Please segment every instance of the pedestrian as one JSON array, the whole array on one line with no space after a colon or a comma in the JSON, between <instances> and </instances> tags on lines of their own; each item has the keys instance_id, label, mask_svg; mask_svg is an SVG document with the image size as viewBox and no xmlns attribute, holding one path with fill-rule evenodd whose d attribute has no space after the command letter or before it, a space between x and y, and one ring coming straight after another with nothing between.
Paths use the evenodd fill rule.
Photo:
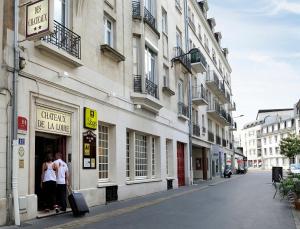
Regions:
<instances>
[{"instance_id":1,"label":"pedestrian","mask_svg":"<svg viewBox=\"0 0 300 229\"><path fill-rule=\"evenodd\" d=\"M52 154L47 154L45 161L42 165L41 185L41 187L43 191L45 199L45 211L48 212L52 210L57 208L56 203L56 175L57 167L55 163L53 163L53 158Z\"/></svg>"},{"instance_id":2,"label":"pedestrian","mask_svg":"<svg viewBox=\"0 0 300 229\"><path fill-rule=\"evenodd\" d=\"M55 155L56 160L54 162L58 169L57 170L57 176L56 180L57 186L57 194L56 192L57 203L60 208L61 211L66 211L66 205L67 207L66 200L66 191L67 187L69 184L69 178L68 167L66 163L62 160L62 154L58 152Z\"/></svg>"}]
</instances>

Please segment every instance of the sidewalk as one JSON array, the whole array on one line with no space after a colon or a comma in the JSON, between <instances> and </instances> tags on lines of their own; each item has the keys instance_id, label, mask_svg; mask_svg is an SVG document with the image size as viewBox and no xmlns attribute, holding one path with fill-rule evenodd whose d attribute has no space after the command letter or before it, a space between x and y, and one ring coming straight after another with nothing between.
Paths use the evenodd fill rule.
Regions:
<instances>
[{"instance_id":1,"label":"sidewalk","mask_svg":"<svg viewBox=\"0 0 300 229\"><path fill-rule=\"evenodd\" d=\"M71 212L40 219L35 219L28 221L24 222L20 227L29 228L72 228L79 224L82 225L87 225L94 222L98 222L109 218L114 217L138 210L138 209L161 203L161 202L184 195L194 192L209 188L210 186L214 186L224 182L228 182L239 177L243 177L243 175L234 175L230 178L223 178L217 177L212 180L202 181L192 186L187 186L176 189L154 193L148 195L111 203L90 208L90 213L83 217L77 218L73 217ZM7 226L6 228L19 228L14 226Z\"/></svg>"}]
</instances>

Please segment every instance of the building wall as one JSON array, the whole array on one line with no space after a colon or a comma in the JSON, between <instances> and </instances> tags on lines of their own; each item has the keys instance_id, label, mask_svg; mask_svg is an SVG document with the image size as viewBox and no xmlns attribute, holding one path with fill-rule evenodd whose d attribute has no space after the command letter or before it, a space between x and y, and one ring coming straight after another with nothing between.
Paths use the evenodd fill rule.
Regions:
<instances>
[{"instance_id":1,"label":"building wall","mask_svg":"<svg viewBox=\"0 0 300 229\"><path fill-rule=\"evenodd\" d=\"M70 1L70 8L68 28L81 36L81 59L76 59L63 50L41 41L22 41L20 55L26 60L26 66L20 73L18 84L18 115L28 119L28 129L26 133L18 134L18 138L25 139L24 154L17 159L24 161L24 167L19 167L19 191L22 221L37 216L37 196L35 192L35 165L37 126L37 108L42 107L62 112L71 115L71 133L66 138L66 154L72 157L70 165L72 188L84 194L90 207L106 202L105 190L107 186L117 185L120 200L151 193L167 189L167 179L172 179L174 188L178 188L177 167L177 143L184 143L185 184L189 185L193 176L190 172L189 131L187 119L178 119L178 82L180 78L183 82L184 102L188 106L188 73L184 72L182 65L172 63L176 41L176 28L182 32L182 47L185 47L185 28L183 6L181 12L175 5L175 0L171 3L166 0L156 1L154 13L157 31L139 18L133 19L131 1L120 2L112 0L102 1L91 0L87 1ZM84 106L97 111L99 125L103 124L109 128L109 139L108 180L99 179L99 170L100 140L99 127L94 131L97 139L96 146L97 150L96 169L83 169L83 140L82 135L87 129L83 127ZM139 38L139 73L144 77L145 67L145 45L155 53L156 65L155 71L158 96L154 98L147 94L143 84L141 93L134 92L133 51L132 41L134 36ZM189 2L189 6L193 8L196 18L207 37L209 42L218 54L222 68L213 63L209 53L195 35L190 32L191 37L203 53L211 68L215 70L220 78L226 80L226 90L231 91L230 67L223 53L223 49L215 41L214 34L194 0ZM126 176L127 131L133 136L138 133L147 136L147 177L139 179L132 175L135 171L135 161L130 159L130 178ZM5 20L3 38L1 31L0 36L2 42L0 57L4 56L3 62L7 64L5 74L1 74L1 82L7 82L7 86L12 75L13 65L13 35L11 19L13 10L11 1L1 1L4 7L0 7L0 17L5 7L8 21ZM104 16L113 21L113 52L125 57L125 61L117 61L107 56L100 47L104 44ZM197 140L199 146L206 148L208 159L213 157L209 153L213 142L208 142L207 125L207 105L193 107L199 111L200 126L206 129ZM1 119L0 128L4 130L0 136L0 173L5 175L5 156L8 152L6 147L7 139L6 130L10 130L10 120ZM168 13L168 56L163 56L162 21L162 6ZM0 203L0 224L4 224L6 218L5 213L6 194L5 189L6 176L1 176ZM3 118L8 111L9 93L0 91L0 111ZM176 93L172 96L163 91L164 65L169 69L170 88ZM229 127L213 119L213 129L217 123L226 130L227 146L222 150L228 154L232 153L229 144L232 140ZM24 39L25 17L25 6L20 11L20 40ZM155 138L155 175L149 174L152 172L151 143L148 139ZM163 106L157 113L136 99L147 100L149 107ZM193 73L193 78L197 77L197 82L204 84L206 75ZM135 142L130 140L130 156L135 155ZM166 138L170 141L169 151L170 155L166 156ZM224 108L229 113L229 105L225 103ZM144 13L143 0L140 12ZM169 171L166 171L167 156Z\"/></svg>"}]
</instances>

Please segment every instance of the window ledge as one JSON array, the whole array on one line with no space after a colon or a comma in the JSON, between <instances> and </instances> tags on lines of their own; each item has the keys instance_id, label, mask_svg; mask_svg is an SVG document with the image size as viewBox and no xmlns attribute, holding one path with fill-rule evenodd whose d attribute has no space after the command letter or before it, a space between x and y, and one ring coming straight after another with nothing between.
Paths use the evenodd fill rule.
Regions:
<instances>
[{"instance_id":1,"label":"window ledge","mask_svg":"<svg viewBox=\"0 0 300 229\"><path fill-rule=\"evenodd\" d=\"M125 61L125 56L123 55L115 49L108 45L108 44L104 44L100 46L102 47L100 48L104 55L108 56L109 57L117 62Z\"/></svg>"},{"instance_id":2,"label":"window ledge","mask_svg":"<svg viewBox=\"0 0 300 229\"><path fill-rule=\"evenodd\" d=\"M168 86L165 86L161 89L170 96L171 96L175 95L175 91L173 90Z\"/></svg>"},{"instance_id":3,"label":"window ledge","mask_svg":"<svg viewBox=\"0 0 300 229\"><path fill-rule=\"evenodd\" d=\"M84 66L81 60L69 54L65 51L59 48L54 45L41 40L37 40L39 41L35 41L34 45L38 48L44 50L53 54L67 61L76 67Z\"/></svg>"},{"instance_id":4,"label":"window ledge","mask_svg":"<svg viewBox=\"0 0 300 229\"><path fill-rule=\"evenodd\" d=\"M116 183L106 182L98 182L97 188L98 187L99 188L103 188L111 186L117 186L117 184Z\"/></svg>"},{"instance_id":5,"label":"window ledge","mask_svg":"<svg viewBox=\"0 0 300 229\"><path fill-rule=\"evenodd\" d=\"M175 178L173 177L167 177L166 180L175 180Z\"/></svg>"},{"instance_id":6,"label":"window ledge","mask_svg":"<svg viewBox=\"0 0 300 229\"><path fill-rule=\"evenodd\" d=\"M156 182L160 182L163 180L159 178L156 179L146 179L136 180L126 181L126 184L129 185L135 184L148 183Z\"/></svg>"}]
</instances>

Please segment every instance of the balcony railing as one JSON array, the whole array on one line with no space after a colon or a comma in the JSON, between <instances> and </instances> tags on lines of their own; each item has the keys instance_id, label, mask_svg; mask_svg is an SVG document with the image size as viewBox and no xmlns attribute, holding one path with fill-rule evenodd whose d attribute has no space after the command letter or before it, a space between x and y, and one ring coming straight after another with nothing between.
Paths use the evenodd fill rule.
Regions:
<instances>
[{"instance_id":1,"label":"balcony railing","mask_svg":"<svg viewBox=\"0 0 300 229\"><path fill-rule=\"evenodd\" d=\"M79 59L81 59L81 37L77 34L75 33L56 21L54 21L54 32L51 34L40 39L48 43L50 43L61 49L65 51L69 54Z\"/></svg>"},{"instance_id":2,"label":"balcony railing","mask_svg":"<svg viewBox=\"0 0 300 229\"><path fill-rule=\"evenodd\" d=\"M222 146L225 147L227 146L226 140L224 139L222 139Z\"/></svg>"},{"instance_id":3,"label":"balcony railing","mask_svg":"<svg viewBox=\"0 0 300 229\"><path fill-rule=\"evenodd\" d=\"M221 144L221 138L218 136L216 136L216 144L222 145Z\"/></svg>"},{"instance_id":4,"label":"balcony railing","mask_svg":"<svg viewBox=\"0 0 300 229\"><path fill-rule=\"evenodd\" d=\"M214 134L210 131L208 131L208 141L213 142L214 142Z\"/></svg>"},{"instance_id":5,"label":"balcony railing","mask_svg":"<svg viewBox=\"0 0 300 229\"><path fill-rule=\"evenodd\" d=\"M193 86L193 93L192 95L193 99L203 99L207 101L207 97L206 90L202 84L200 85L202 86Z\"/></svg>"},{"instance_id":6,"label":"balcony railing","mask_svg":"<svg viewBox=\"0 0 300 229\"><path fill-rule=\"evenodd\" d=\"M132 1L132 17L141 17L141 10L140 1Z\"/></svg>"},{"instance_id":7,"label":"balcony railing","mask_svg":"<svg viewBox=\"0 0 300 229\"><path fill-rule=\"evenodd\" d=\"M200 137L200 126L197 124L193 124L193 135Z\"/></svg>"},{"instance_id":8,"label":"balcony railing","mask_svg":"<svg viewBox=\"0 0 300 229\"><path fill-rule=\"evenodd\" d=\"M191 62L190 55L185 55L185 54L181 47L174 47L174 61L178 60L179 61L180 61L183 66L184 64L184 66L190 73L191 69Z\"/></svg>"},{"instance_id":9,"label":"balcony railing","mask_svg":"<svg viewBox=\"0 0 300 229\"><path fill-rule=\"evenodd\" d=\"M158 88L156 84L155 83L151 81L146 78L145 85L146 83L145 87L146 85L145 89L146 87L146 93L156 98L158 98L157 88Z\"/></svg>"},{"instance_id":10,"label":"balcony railing","mask_svg":"<svg viewBox=\"0 0 300 229\"><path fill-rule=\"evenodd\" d=\"M155 83L151 81L146 78L145 81L145 92L150 95L156 98L158 98L158 92L157 88L158 88L156 84ZM142 79L141 75L135 75L134 78L134 92L142 93Z\"/></svg>"},{"instance_id":11,"label":"balcony railing","mask_svg":"<svg viewBox=\"0 0 300 229\"><path fill-rule=\"evenodd\" d=\"M183 103L182 102L178 102L178 114L181 115L182 115L188 118L189 116L189 111L188 106L187 106Z\"/></svg>"},{"instance_id":12,"label":"balcony railing","mask_svg":"<svg viewBox=\"0 0 300 229\"><path fill-rule=\"evenodd\" d=\"M145 22L147 22L152 28L156 29L156 20L155 18L147 8L145 6L144 11L144 18Z\"/></svg>"},{"instance_id":13,"label":"balcony railing","mask_svg":"<svg viewBox=\"0 0 300 229\"><path fill-rule=\"evenodd\" d=\"M198 51L192 52L191 55L191 63L195 63L199 62L203 64L202 65L206 68L207 66L207 62L204 56L198 48Z\"/></svg>"}]
</instances>

